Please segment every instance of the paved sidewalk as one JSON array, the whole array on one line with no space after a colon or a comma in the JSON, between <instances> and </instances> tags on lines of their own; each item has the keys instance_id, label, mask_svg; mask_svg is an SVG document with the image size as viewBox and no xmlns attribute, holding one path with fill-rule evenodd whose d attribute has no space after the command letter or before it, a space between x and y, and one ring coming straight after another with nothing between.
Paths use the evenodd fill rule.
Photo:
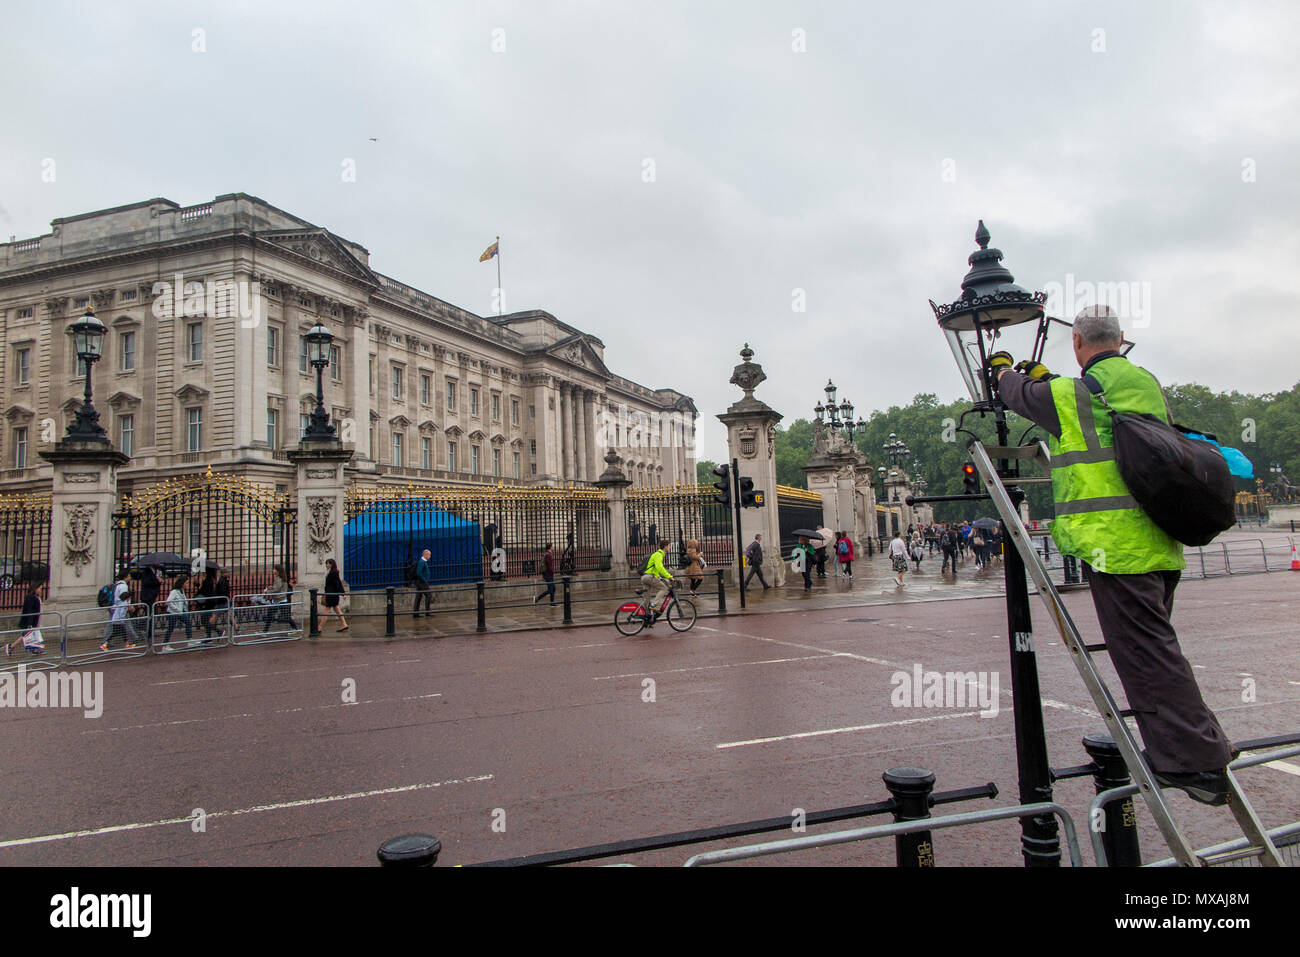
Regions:
<instances>
[{"instance_id":1,"label":"paved sidewalk","mask_svg":"<svg viewBox=\"0 0 1300 957\"><path fill-rule=\"evenodd\" d=\"M986 569L976 569L971 558L959 566L957 577L940 573L942 559L937 555L923 559L919 573L910 564L903 589L896 588L889 560L881 556L854 561L854 579L837 577L829 566L825 579L813 575L813 588L805 593L801 576L788 571L786 585L765 591L755 581L746 592L746 608L741 610L739 591L733 583L726 586L727 615L738 615L996 596L1003 593L1003 566L999 560ZM595 591L575 591L571 604L573 624L563 625L562 586L557 585L555 605L531 603L531 597L540 587L540 583L529 588L487 591L486 632L493 633L602 625L612 625L615 610L623 601L634 597L635 582L629 581L623 586L612 583ZM416 637L437 638L476 633L477 618L472 591L458 591L440 597L435 589L434 617L412 617L413 595L400 591L396 597L395 640ZM322 634L316 641L385 639L385 615L368 616L348 615L349 630L340 632L335 621L321 619ZM720 613L715 574L707 576L694 602L701 617L712 617ZM689 597L683 581L678 590L679 597ZM448 607L438 608L444 596Z\"/></svg>"}]
</instances>

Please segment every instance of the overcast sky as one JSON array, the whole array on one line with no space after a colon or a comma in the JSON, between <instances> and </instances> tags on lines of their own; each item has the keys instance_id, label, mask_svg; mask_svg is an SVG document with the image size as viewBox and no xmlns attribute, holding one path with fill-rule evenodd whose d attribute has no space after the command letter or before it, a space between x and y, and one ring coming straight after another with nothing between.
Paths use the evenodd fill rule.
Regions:
<instances>
[{"instance_id":1,"label":"overcast sky","mask_svg":"<svg viewBox=\"0 0 1300 957\"><path fill-rule=\"evenodd\" d=\"M808 416L829 376L862 412L908 402L919 391L956 399L962 386L926 301L955 299L980 217L1021 285L1131 283L1136 358L1166 383L1191 381L1254 393L1290 388L1300 377L1298 194L1300 3L1095 2L527 2L371 3L51 3L9 6L0 45L8 76L0 141L0 233L25 238L48 232L50 219L162 196L188 206L227 192L247 192L369 248L373 268L473 311L489 315L497 270L477 257L499 233L508 310L540 308L604 340L611 369L651 387L677 387L701 408L700 457L719 458L726 437L714 416L741 395L727 380L746 340L769 377L756 393L789 419Z\"/></svg>"}]
</instances>

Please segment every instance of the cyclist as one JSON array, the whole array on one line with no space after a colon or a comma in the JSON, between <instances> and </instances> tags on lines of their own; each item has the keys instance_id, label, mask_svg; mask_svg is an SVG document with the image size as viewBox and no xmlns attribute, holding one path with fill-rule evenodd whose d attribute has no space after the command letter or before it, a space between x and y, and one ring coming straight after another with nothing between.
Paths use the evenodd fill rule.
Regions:
<instances>
[{"instance_id":1,"label":"cyclist","mask_svg":"<svg viewBox=\"0 0 1300 957\"><path fill-rule=\"evenodd\" d=\"M669 543L667 539L658 539L657 550L650 555L641 581L644 592L651 594L646 600L647 616L647 627L652 627L659 616L657 607L668 592L673 577L664 566L665 553Z\"/></svg>"}]
</instances>

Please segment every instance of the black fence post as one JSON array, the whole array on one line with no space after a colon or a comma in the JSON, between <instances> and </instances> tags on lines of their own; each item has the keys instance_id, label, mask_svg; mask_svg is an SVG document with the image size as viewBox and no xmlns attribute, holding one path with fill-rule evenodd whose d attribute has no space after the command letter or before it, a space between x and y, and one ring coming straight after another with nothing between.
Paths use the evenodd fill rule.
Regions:
<instances>
[{"instance_id":1,"label":"black fence post","mask_svg":"<svg viewBox=\"0 0 1300 957\"><path fill-rule=\"evenodd\" d=\"M386 632L385 637L395 637L395 588L390 586L385 589L386 597Z\"/></svg>"},{"instance_id":2,"label":"black fence post","mask_svg":"<svg viewBox=\"0 0 1300 957\"><path fill-rule=\"evenodd\" d=\"M719 615L724 615L728 612L727 607L724 577L724 573L722 569L717 569L718 597L718 611Z\"/></svg>"},{"instance_id":3,"label":"black fence post","mask_svg":"<svg viewBox=\"0 0 1300 957\"><path fill-rule=\"evenodd\" d=\"M1104 818L1088 822L1091 829L1102 828L1102 843L1109 867L1141 867L1141 858L1133 798L1131 796L1121 801L1113 801L1104 809ZM1131 784L1131 778L1125 762L1110 734L1099 733L1082 738L1083 746L1093 761L1093 776L1096 793Z\"/></svg>"},{"instance_id":4,"label":"black fence post","mask_svg":"<svg viewBox=\"0 0 1300 957\"><path fill-rule=\"evenodd\" d=\"M476 631L481 633L486 631L486 611L485 584L482 580L477 583L477 591L476 604L477 616Z\"/></svg>"},{"instance_id":5,"label":"black fence post","mask_svg":"<svg viewBox=\"0 0 1300 957\"><path fill-rule=\"evenodd\" d=\"M308 589L309 599L309 637L318 637L321 633L319 628L318 605L318 590L314 588Z\"/></svg>"},{"instance_id":6,"label":"black fence post","mask_svg":"<svg viewBox=\"0 0 1300 957\"><path fill-rule=\"evenodd\" d=\"M1069 555L1063 555L1064 577L1065 584L1077 584L1081 581L1076 557Z\"/></svg>"},{"instance_id":7,"label":"black fence post","mask_svg":"<svg viewBox=\"0 0 1300 957\"><path fill-rule=\"evenodd\" d=\"M896 823L926 819L930 817L930 798L936 780L934 773L922 768L906 766L889 769L881 776L896 805L892 813ZM930 830L895 836L897 867L935 867L935 861Z\"/></svg>"},{"instance_id":8,"label":"black fence post","mask_svg":"<svg viewBox=\"0 0 1300 957\"><path fill-rule=\"evenodd\" d=\"M571 605L571 598L570 587L571 579L567 575L563 577L563 624L573 624Z\"/></svg>"}]
</instances>

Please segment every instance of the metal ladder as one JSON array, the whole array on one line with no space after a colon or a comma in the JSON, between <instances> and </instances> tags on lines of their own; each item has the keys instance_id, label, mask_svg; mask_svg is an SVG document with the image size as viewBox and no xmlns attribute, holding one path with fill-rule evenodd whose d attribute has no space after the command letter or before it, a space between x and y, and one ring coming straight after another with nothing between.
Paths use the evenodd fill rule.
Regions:
<instances>
[{"instance_id":1,"label":"metal ladder","mask_svg":"<svg viewBox=\"0 0 1300 957\"><path fill-rule=\"evenodd\" d=\"M1248 856L1258 856L1265 867L1284 867L1280 854L1242 791L1231 769L1227 771L1228 805L1251 848L1228 855L1202 855L1194 850L1176 824L1161 789L1125 721L1134 712L1120 709L1097 669L1091 654L1106 649L1105 643L1087 644L1079 633L1030 538L1007 491L1007 485L1022 486L1050 483L1050 455L1044 442L1018 447L988 446L976 440L971 447L973 461L981 476L1011 541L1017 549L1082 678L1175 860L1182 866L1206 866ZM1020 462L1041 467L1042 475L999 477L993 459L1016 461L1018 474Z\"/></svg>"}]
</instances>

